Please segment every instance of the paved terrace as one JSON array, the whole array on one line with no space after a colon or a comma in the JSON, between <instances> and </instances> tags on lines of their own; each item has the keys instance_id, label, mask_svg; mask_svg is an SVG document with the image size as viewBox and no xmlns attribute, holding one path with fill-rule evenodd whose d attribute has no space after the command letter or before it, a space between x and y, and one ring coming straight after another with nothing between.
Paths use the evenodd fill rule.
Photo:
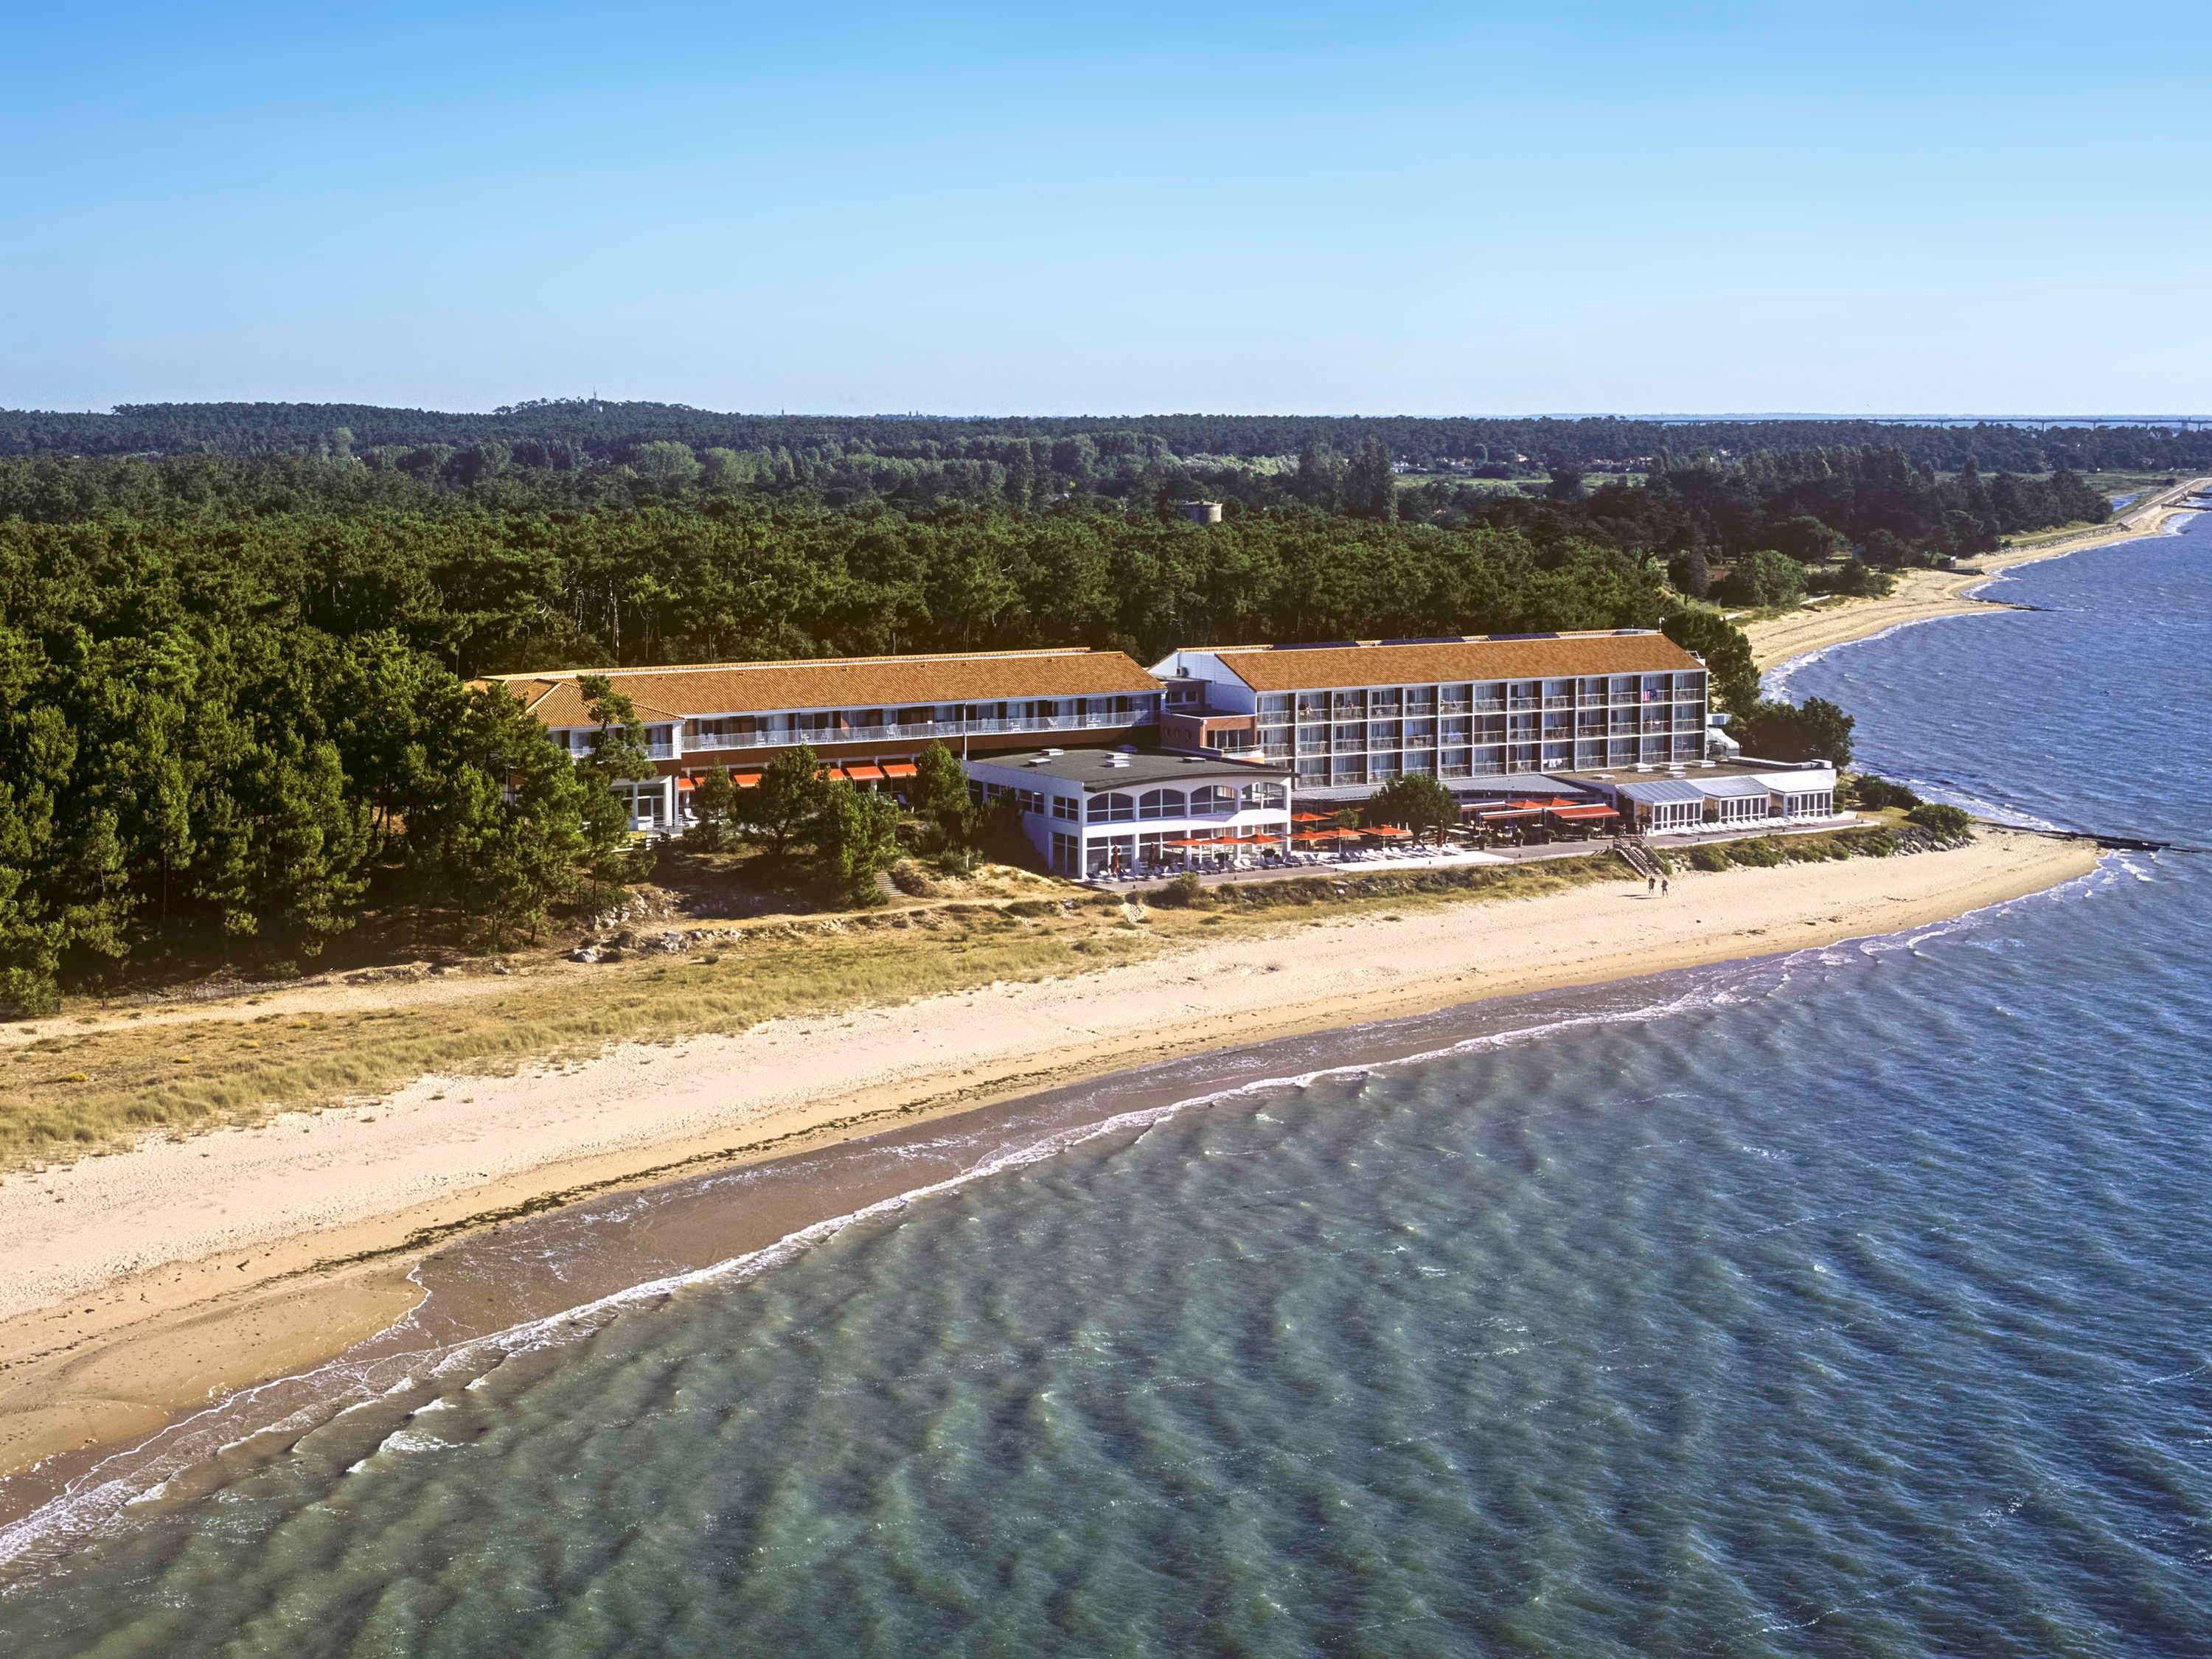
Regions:
<instances>
[{"instance_id":1,"label":"paved terrace","mask_svg":"<svg viewBox=\"0 0 2212 1659\"><path fill-rule=\"evenodd\" d=\"M1202 884L1211 886L1236 883L1276 882L1316 877L1342 878L1410 870L1445 870L1481 866L1532 862L1605 854L1612 848L1613 838L1609 836L1528 846L1474 849L1455 845L1423 855L1394 848L1349 858L1315 854L1311 862L1280 867L1195 872ZM1749 840L1764 836L1815 835L1879 824L1879 819L1848 811L1828 818L1667 834L1646 843L1662 854L1711 843ZM1093 878L1082 884L1115 893L1142 892L1163 888L1182 872L1142 878ZM1623 880L1632 878L1624 866Z\"/></svg>"}]
</instances>

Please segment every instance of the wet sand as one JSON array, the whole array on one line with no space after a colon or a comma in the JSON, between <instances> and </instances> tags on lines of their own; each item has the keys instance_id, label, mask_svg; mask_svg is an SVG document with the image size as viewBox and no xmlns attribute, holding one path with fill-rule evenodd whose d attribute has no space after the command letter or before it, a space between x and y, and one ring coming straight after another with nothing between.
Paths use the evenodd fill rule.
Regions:
<instances>
[{"instance_id":1,"label":"wet sand","mask_svg":"<svg viewBox=\"0 0 2212 1659\"><path fill-rule=\"evenodd\" d=\"M1303 926L1070 979L994 988L827 1019L775 1021L740 1036L621 1049L591 1065L506 1079L423 1079L381 1104L372 1122L352 1114L297 1115L0 1182L13 1273L0 1294L0 1510L17 1511L88 1462L92 1448L135 1438L231 1389L296 1370L390 1328L441 1270L440 1243L554 1221L544 1212L621 1190L744 1168L920 1126L1129 1068L1534 991L1607 981L1917 927L2058 884L2089 870L2095 854L2081 844L1991 833L1970 849L1916 858L1686 875L1665 901L1626 881L1531 898ZM727 1254L823 1203L822 1193L760 1211L734 1234L718 1218L712 1248ZM664 1222L642 1255L610 1251L602 1277L617 1290L659 1261L689 1262ZM447 1285L439 1316L467 1323L531 1314L501 1287L477 1302ZM604 1293L564 1279L561 1296Z\"/></svg>"}]
</instances>

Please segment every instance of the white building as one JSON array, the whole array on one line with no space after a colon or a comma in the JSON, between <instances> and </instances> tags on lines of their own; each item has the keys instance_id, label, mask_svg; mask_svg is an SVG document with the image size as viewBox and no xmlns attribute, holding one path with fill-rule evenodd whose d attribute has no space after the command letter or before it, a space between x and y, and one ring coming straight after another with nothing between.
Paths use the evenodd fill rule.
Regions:
<instances>
[{"instance_id":1,"label":"white building","mask_svg":"<svg viewBox=\"0 0 2212 1659\"><path fill-rule=\"evenodd\" d=\"M1056 873L1087 876L1201 861L1204 854L1287 851L1291 830L1290 769L1203 755L1096 749L1049 750L969 759L970 790L985 803L1009 803L1018 811L1024 831ZM1189 842L1227 843L1214 848L1177 844Z\"/></svg>"},{"instance_id":2,"label":"white building","mask_svg":"<svg viewBox=\"0 0 2212 1659\"><path fill-rule=\"evenodd\" d=\"M1580 768L1679 764L1706 755L1707 674L1700 659L1654 631L1611 632L1364 641L1308 646L1250 646L1180 649L1152 668L1167 684L1161 741L1243 753L1291 766L1302 799L1359 799L1405 774L1430 774L1450 784Z\"/></svg>"},{"instance_id":3,"label":"white building","mask_svg":"<svg viewBox=\"0 0 2212 1659\"><path fill-rule=\"evenodd\" d=\"M1804 824L1850 817L1837 810L1838 773L1832 766L1815 762L1796 763L1754 761L1694 763L1668 768L1632 768L1559 774L1559 781L1603 798L1616 808L1625 823L1641 833L1659 835L1719 830L1749 830L1763 825Z\"/></svg>"}]
</instances>

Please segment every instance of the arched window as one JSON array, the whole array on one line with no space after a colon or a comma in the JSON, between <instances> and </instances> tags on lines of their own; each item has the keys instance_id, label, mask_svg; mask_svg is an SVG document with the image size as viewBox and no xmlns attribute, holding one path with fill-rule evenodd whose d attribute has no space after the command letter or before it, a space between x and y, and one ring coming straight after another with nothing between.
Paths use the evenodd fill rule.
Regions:
<instances>
[{"instance_id":1,"label":"arched window","mask_svg":"<svg viewBox=\"0 0 2212 1659\"><path fill-rule=\"evenodd\" d=\"M1134 804L1131 796L1124 793L1110 793L1091 798L1087 809L1090 822L1113 822L1127 821L1134 816Z\"/></svg>"},{"instance_id":2,"label":"arched window","mask_svg":"<svg viewBox=\"0 0 2212 1659\"><path fill-rule=\"evenodd\" d=\"M1145 818L1181 817L1186 814L1186 798L1182 791L1172 789L1147 790L1139 799L1139 817Z\"/></svg>"}]
</instances>

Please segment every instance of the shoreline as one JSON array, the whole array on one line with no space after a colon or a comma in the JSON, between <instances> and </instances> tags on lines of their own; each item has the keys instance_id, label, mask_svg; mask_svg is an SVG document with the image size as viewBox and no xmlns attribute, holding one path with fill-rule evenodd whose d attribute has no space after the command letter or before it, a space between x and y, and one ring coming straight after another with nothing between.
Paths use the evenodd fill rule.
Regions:
<instances>
[{"instance_id":1,"label":"shoreline","mask_svg":"<svg viewBox=\"0 0 2212 1659\"><path fill-rule=\"evenodd\" d=\"M0 1220L15 1242L14 1280L0 1297L0 1512L19 1513L107 1447L140 1439L230 1390L298 1371L389 1328L422 1298L416 1268L443 1243L596 1195L840 1146L1157 1063L1521 994L1652 975L1923 927L2064 884L2096 867L2090 847L1989 830L1960 851L1832 865L1684 874L1670 900L1653 900L1630 880L1479 905L1451 901L1396 915L1306 923L1063 979L1005 985L817 1018L770 1021L739 1036L621 1046L598 1060L497 1078L423 1079L379 1103L376 1115L295 1113L0 1182Z\"/></svg>"},{"instance_id":2,"label":"shoreline","mask_svg":"<svg viewBox=\"0 0 2212 1659\"><path fill-rule=\"evenodd\" d=\"M2212 477L2184 479L2102 526L2052 535L2050 540L2006 549L1978 561L1973 571L1916 570L1901 573L1890 596L1861 599L1752 621L1744 627L1759 671L1763 676L1793 661L1840 645L1867 640L1899 627L1944 617L2019 609L2003 601L1980 598L1978 590L1997 578L2030 564L2163 533L2171 517L2191 510L2179 504L2212 485Z\"/></svg>"}]
</instances>

